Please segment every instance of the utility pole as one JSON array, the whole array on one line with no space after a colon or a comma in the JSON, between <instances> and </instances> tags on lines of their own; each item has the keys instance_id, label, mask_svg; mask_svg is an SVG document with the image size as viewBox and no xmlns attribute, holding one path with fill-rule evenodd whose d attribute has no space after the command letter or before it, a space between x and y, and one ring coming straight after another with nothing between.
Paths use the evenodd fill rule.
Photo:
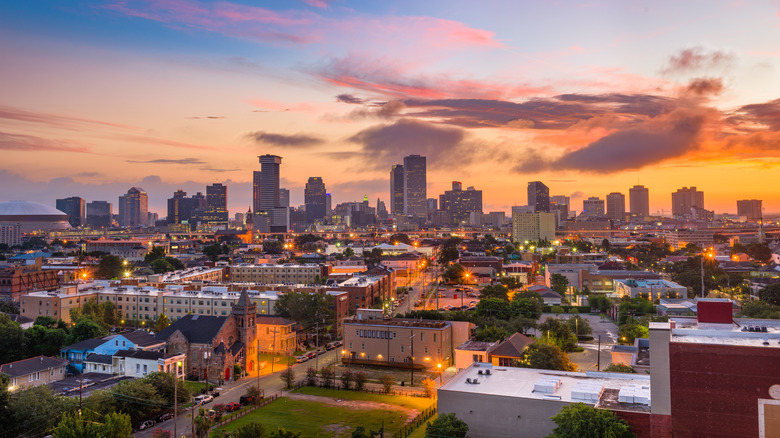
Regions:
<instances>
[{"instance_id":1,"label":"utility pole","mask_svg":"<svg viewBox=\"0 0 780 438\"><path fill-rule=\"evenodd\" d=\"M600 371L600 361L601 351L600 347L601 343L601 338L600 340L601 335L599 333L598 338L598 343L597 366L597 371Z\"/></svg>"},{"instance_id":2,"label":"utility pole","mask_svg":"<svg viewBox=\"0 0 780 438\"><path fill-rule=\"evenodd\" d=\"M84 369L82 369L80 375L79 399L79 416L81 416L82 410L82 397L83 383L83 379ZM86 367L86 364L82 366Z\"/></svg>"},{"instance_id":3,"label":"utility pole","mask_svg":"<svg viewBox=\"0 0 780 438\"><path fill-rule=\"evenodd\" d=\"M255 367L257 371L257 393L260 394L260 344L259 337L257 337L257 360L256 367Z\"/></svg>"},{"instance_id":4,"label":"utility pole","mask_svg":"<svg viewBox=\"0 0 780 438\"><path fill-rule=\"evenodd\" d=\"M318 320L315 324L315 370L319 371L318 364L319 353L318 342L319 324Z\"/></svg>"},{"instance_id":5,"label":"utility pole","mask_svg":"<svg viewBox=\"0 0 780 438\"><path fill-rule=\"evenodd\" d=\"M411 332L411 337L410 335L411 343L411 357L410 355L411 361L411 381L410 386L413 386L414 378L414 334L412 329Z\"/></svg>"},{"instance_id":6,"label":"utility pole","mask_svg":"<svg viewBox=\"0 0 780 438\"><path fill-rule=\"evenodd\" d=\"M179 363L178 361L174 363L174 438L178 438L177 422L178 410L178 394L177 390L178 372Z\"/></svg>"},{"instance_id":7,"label":"utility pole","mask_svg":"<svg viewBox=\"0 0 780 438\"><path fill-rule=\"evenodd\" d=\"M275 356L274 358L275 351L275 341L276 333L278 333L278 330L274 329L275 330L272 330L273 335L272 350L272 355L271 359L272 363L271 372L273 375L274 369Z\"/></svg>"}]
</instances>

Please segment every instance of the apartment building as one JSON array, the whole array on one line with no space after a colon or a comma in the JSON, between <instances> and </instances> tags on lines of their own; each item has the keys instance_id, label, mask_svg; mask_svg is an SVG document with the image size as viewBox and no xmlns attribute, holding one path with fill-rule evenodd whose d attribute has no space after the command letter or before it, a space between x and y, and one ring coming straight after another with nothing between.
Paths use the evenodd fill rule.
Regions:
<instances>
[{"instance_id":1,"label":"apartment building","mask_svg":"<svg viewBox=\"0 0 780 438\"><path fill-rule=\"evenodd\" d=\"M241 264L231 266L229 277L231 282L257 283L278 284L309 284L318 283L328 275L327 267L314 264L296 264L289 263L281 265L269 264Z\"/></svg>"}]
</instances>

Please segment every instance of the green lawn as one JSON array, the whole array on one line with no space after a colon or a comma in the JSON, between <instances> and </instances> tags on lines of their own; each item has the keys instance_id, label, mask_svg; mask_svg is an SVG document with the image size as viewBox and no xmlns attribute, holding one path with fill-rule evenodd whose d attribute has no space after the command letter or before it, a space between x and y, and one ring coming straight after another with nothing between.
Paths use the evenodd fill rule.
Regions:
<instances>
[{"instance_id":1,"label":"green lawn","mask_svg":"<svg viewBox=\"0 0 780 438\"><path fill-rule=\"evenodd\" d=\"M259 362L261 363L266 362L269 368L273 359L276 365L283 364L295 364L295 357L291 356L277 355L273 355L266 353L261 353L259 356Z\"/></svg>"},{"instance_id":2,"label":"green lawn","mask_svg":"<svg viewBox=\"0 0 780 438\"><path fill-rule=\"evenodd\" d=\"M197 395L201 394L201 390L206 387L206 383L204 382L190 381L184 381L184 384L187 389L193 394Z\"/></svg>"},{"instance_id":3,"label":"green lawn","mask_svg":"<svg viewBox=\"0 0 780 438\"><path fill-rule=\"evenodd\" d=\"M437 417L439 415L435 414L433 416L426 421L426 423L418 427L412 434L407 437L409 438L425 438L425 433L426 427L428 422L434 421Z\"/></svg>"},{"instance_id":4,"label":"green lawn","mask_svg":"<svg viewBox=\"0 0 780 438\"><path fill-rule=\"evenodd\" d=\"M341 406L313 401L292 399L283 397L227 425L220 430L232 431L248 423L260 423L269 431L282 427L293 432L302 433L305 438L326 437L349 437L354 428L361 425L370 429L378 430L384 422L386 436L391 436L403 426L409 417L407 413L398 410L382 409L359 409L349 406ZM397 397L348 391L305 387L295 392L300 394L334 398L340 400L375 402L391 404L410 409L422 410L431 405L433 400L413 397Z\"/></svg>"}]
</instances>

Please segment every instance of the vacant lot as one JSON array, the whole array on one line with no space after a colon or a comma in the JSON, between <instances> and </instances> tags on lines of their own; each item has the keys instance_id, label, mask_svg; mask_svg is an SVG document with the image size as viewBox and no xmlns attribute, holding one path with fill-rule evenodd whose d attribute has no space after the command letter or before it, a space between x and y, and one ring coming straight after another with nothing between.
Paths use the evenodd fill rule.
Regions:
<instances>
[{"instance_id":1,"label":"vacant lot","mask_svg":"<svg viewBox=\"0 0 780 438\"><path fill-rule=\"evenodd\" d=\"M349 391L304 387L225 426L224 430L234 430L250 422L260 423L269 431L282 427L290 431L302 433L306 438L323 437L349 437L356 426L363 426L369 429L378 430L384 423L386 436L400 430L402 426L432 404L433 400L414 397L397 397Z\"/></svg>"}]
</instances>

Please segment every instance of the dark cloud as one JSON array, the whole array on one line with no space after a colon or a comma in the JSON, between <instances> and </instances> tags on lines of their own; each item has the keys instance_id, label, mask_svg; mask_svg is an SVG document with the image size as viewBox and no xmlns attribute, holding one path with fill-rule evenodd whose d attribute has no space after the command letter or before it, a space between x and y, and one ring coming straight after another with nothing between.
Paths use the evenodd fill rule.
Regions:
<instances>
[{"instance_id":1,"label":"dark cloud","mask_svg":"<svg viewBox=\"0 0 780 438\"><path fill-rule=\"evenodd\" d=\"M725 88L721 79L719 78L699 78L691 80L685 90L686 92L704 96L705 95L716 95L721 93Z\"/></svg>"},{"instance_id":2,"label":"dark cloud","mask_svg":"<svg viewBox=\"0 0 780 438\"><path fill-rule=\"evenodd\" d=\"M236 168L228 169L224 169L208 167L204 167L199 169L199 170L203 171L219 173L230 172L242 170L243 169Z\"/></svg>"},{"instance_id":3,"label":"dark cloud","mask_svg":"<svg viewBox=\"0 0 780 438\"><path fill-rule=\"evenodd\" d=\"M97 172L81 172L76 174L77 177L81 177L88 178L101 176L101 174Z\"/></svg>"},{"instance_id":4,"label":"dark cloud","mask_svg":"<svg viewBox=\"0 0 780 438\"><path fill-rule=\"evenodd\" d=\"M187 117L187 119L224 119L227 117L223 116L194 116L190 117Z\"/></svg>"},{"instance_id":5,"label":"dark cloud","mask_svg":"<svg viewBox=\"0 0 780 438\"><path fill-rule=\"evenodd\" d=\"M533 172L547 170L571 170L596 173L610 173L636 169L684 155L698 148L699 144L699 137L708 118L708 112L700 108L677 109L666 117L656 120L652 120L639 126L619 131L605 136L580 149L567 153L557 159L545 159L536 155L512 169L517 172Z\"/></svg>"},{"instance_id":6,"label":"dark cloud","mask_svg":"<svg viewBox=\"0 0 780 438\"><path fill-rule=\"evenodd\" d=\"M762 103L745 105L738 108L729 115L726 121L734 127L746 132L752 132L768 130L775 131L780 131L780 98L774 100Z\"/></svg>"},{"instance_id":7,"label":"dark cloud","mask_svg":"<svg viewBox=\"0 0 780 438\"><path fill-rule=\"evenodd\" d=\"M734 55L726 51L716 50L709 51L700 46L690 48L681 50L676 54L670 56L667 66L663 70L664 73L684 73L728 67L734 61Z\"/></svg>"},{"instance_id":8,"label":"dark cloud","mask_svg":"<svg viewBox=\"0 0 780 438\"><path fill-rule=\"evenodd\" d=\"M324 140L320 138L300 133L299 134L289 135L270 133L262 131L257 131L247 135L257 142L277 146L304 149L325 143Z\"/></svg>"},{"instance_id":9,"label":"dark cloud","mask_svg":"<svg viewBox=\"0 0 780 438\"><path fill-rule=\"evenodd\" d=\"M195 158L183 158L181 159L164 159L142 160L126 160L126 162L131 163L156 164L176 164L180 165L201 164L206 164L206 162Z\"/></svg>"},{"instance_id":10,"label":"dark cloud","mask_svg":"<svg viewBox=\"0 0 780 438\"><path fill-rule=\"evenodd\" d=\"M376 126L363 130L352 137L348 140L360 144L367 163L376 168L384 168L398 162L402 157L412 154L425 155L428 159L428 165L445 167L466 165L474 158L474 149L464 143L466 136L465 131L459 128L439 126L435 124L413 119L402 119L392 124Z\"/></svg>"},{"instance_id":11,"label":"dark cloud","mask_svg":"<svg viewBox=\"0 0 780 438\"><path fill-rule=\"evenodd\" d=\"M359 98L355 96L348 94L341 94L337 96L336 97L337 101L350 104L360 104L364 103L364 99Z\"/></svg>"},{"instance_id":12,"label":"dark cloud","mask_svg":"<svg viewBox=\"0 0 780 438\"><path fill-rule=\"evenodd\" d=\"M53 140L29 135L0 132L0 150L11 151L26 151L30 152L43 151L53 151L66 152L87 153L91 152L89 148L72 142L60 140Z\"/></svg>"},{"instance_id":13,"label":"dark cloud","mask_svg":"<svg viewBox=\"0 0 780 438\"><path fill-rule=\"evenodd\" d=\"M355 110L350 113L348 117L352 119L376 118L381 119L390 119L400 115L401 113L407 106L401 101L390 101L374 104L372 107Z\"/></svg>"}]
</instances>

